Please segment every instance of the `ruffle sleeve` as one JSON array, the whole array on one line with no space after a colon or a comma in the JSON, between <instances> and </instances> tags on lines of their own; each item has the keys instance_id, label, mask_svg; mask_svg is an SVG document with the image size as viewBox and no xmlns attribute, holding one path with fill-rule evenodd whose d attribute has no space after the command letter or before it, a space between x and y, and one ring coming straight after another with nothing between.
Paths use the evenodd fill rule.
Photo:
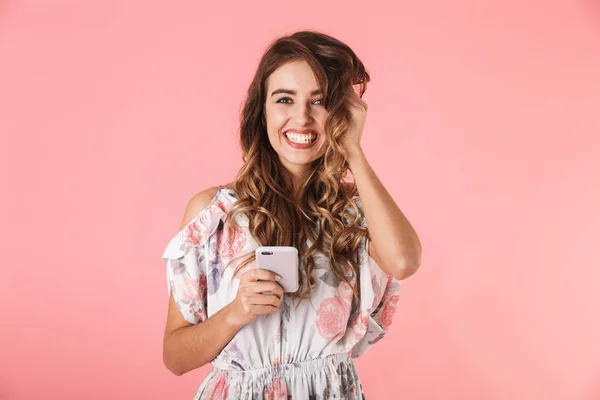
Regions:
<instances>
[{"instance_id":1,"label":"ruffle sleeve","mask_svg":"<svg viewBox=\"0 0 600 400\"><path fill-rule=\"evenodd\" d=\"M400 281L382 270L376 262L368 253L369 242L364 236L359 251L359 261L361 288L360 292L361 298L361 313L367 318L365 335L353 346L351 354L352 358L356 358L365 353L368 349L385 336L394 316L399 298ZM363 208L359 198L355 196L354 200L358 207L362 213ZM364 216L361 223L363 227L367 226Z\"/></svg>"},{"instance_id":2,"label":"ruffle sleeve","mask_svg":"<svg viewBox=\"0 0 600 400\"><path fill-rule=\"evenodd\" d=\"M172 292L176 304L183 318L194 325L207 319L208 300L207 291L207 260L206 247L211 235L216 232L220 224L225 221L226 213L219 202L217 193L208 206L202 210L201 212L170 240L161 258L166 266L166 273L168 289L168 295Z\"/></svg>"}]
</instances>

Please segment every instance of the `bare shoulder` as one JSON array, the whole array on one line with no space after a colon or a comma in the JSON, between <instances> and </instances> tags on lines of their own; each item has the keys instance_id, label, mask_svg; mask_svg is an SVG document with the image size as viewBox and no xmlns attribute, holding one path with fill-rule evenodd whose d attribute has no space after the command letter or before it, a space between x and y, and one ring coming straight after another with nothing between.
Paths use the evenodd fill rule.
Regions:
<instances>
[{"instance_id":1,"label":"bare shoulder","mask_svg":"<svg viewBox=\"0 0 600 400\"><path fill-rule=\"evenodd\" d=\"M182 219L181 226L182 230L190 222L204 209L208 206L217 193L219 187L211 187L195 194L189 201L185 210L184 215Z\"/></svg>"}]
</instances>

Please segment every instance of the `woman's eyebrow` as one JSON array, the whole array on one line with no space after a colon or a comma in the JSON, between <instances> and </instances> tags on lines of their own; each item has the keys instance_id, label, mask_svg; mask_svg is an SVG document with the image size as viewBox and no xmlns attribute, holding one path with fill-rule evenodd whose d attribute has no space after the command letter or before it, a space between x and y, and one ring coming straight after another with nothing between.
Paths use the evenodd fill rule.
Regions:
<instances>
[{"instance_id":1,"label":"woman's eyebrow","mask_svg":"<svg viewBox=\"0 0 600 400\"><path fill-rule=\"evenodd\" d=\"M292 95L296 95L297 93L296 91L289 89L284 89L280 88L272 92L271 96L273 96L277 94L283 93ZM309 94L312 96L322 93L320 89L318 89L313 91Z\"/></svg>"}]
</instances>

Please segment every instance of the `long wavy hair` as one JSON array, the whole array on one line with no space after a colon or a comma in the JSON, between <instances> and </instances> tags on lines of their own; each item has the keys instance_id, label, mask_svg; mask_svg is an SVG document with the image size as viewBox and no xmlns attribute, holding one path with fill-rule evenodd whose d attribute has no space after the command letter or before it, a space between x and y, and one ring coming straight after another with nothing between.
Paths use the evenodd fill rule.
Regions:
<instances>
[{"instance_id":1,"label":"long wavy hair","mask_svg":"<svg viewBox=\"0 0 600 400\"><path fill-rule=\"evenodd\" d=\"M248 90L240 117L240 140L244 164L235 177L234 185L239 199L234 203L227 216L226 225L234 237L236 230L230 225L239 213L248 216L249 230L255 241L261 246L294 246L299 250L299 267L300 289L289 296L302 300L309 296L315 283L311 273L315 266L313 256L319 251L328 257L335 278L348 283L353 291L354 306L360 306L360 278L359 269L358 250L363 237L368 237L368 230L360 224L364 216L353 200L358 192L355 184L345 180L349 167L341 144L346 136L352 114L345 104L355 85L359 85L359 96L363 95L370 78L363 64L346 44L328 35L314 31L302 31L280 38L271 43L261 60ZM267 78L283 64L303 60L309 64L321 89L326 113L324 128L326 147L324 155L313 161L307 174L300 187L293 194L290 185L293 176L282 165L268 138L265 111ZM255 260L255 253L251 252L235 271L234 275L248 263Z\"/></svg>"}]
</instances>

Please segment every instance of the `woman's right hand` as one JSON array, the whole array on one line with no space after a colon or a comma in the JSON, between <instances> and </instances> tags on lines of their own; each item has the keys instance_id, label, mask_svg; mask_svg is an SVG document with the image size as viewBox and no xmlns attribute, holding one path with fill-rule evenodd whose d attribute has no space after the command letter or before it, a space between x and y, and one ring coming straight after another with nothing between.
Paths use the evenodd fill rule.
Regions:
<instances>
[{"instance_id":1,"label":"woman's right hand","mask_svg":"<svg viewBox=\"0 0 600 400\"><path fill-rule=\"evenodd\" d=\"M232 302L228 304L229 311L228 316L229 321L240 328L254 321L258 315L265 314L273 314L278 310L283 294L283 288L276 282L278 275L271 271L263 269L252 269L245 272L241 277L236 297ZM270 292L273 294L262 294L262 292Z\"/></svg>"}]
</instances>

